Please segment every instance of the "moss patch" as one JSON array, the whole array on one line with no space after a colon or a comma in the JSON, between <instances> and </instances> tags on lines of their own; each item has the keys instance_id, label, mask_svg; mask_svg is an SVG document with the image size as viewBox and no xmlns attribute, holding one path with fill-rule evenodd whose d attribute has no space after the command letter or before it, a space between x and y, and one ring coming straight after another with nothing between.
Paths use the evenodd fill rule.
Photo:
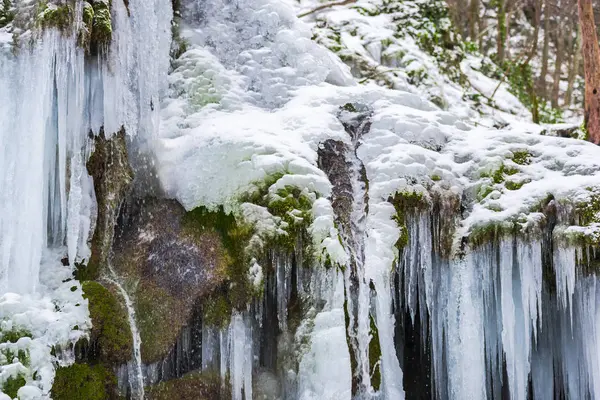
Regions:
<instances>
[{"instance_id":1,"label":"moss patch","mask_svg":"<svg viewBox=\"0 0 600 400\"><path fill-rule=\"evenodd\" d=\"M252 227L237 222L234 215L225 213L222 207L213 212L204 207L199 207L185 214L183 221L184 229L196 236L209 232L218 232L226 252L226 262L225 271L227 282L227 298L231 307L240 310L245 309L254 294L254 289L248 278L248 270L250 263L250 255L245 251L253 232Z\"/></svg>"},{"instance_id":2,"label":"moss patch","mask_svg":"<svg viewBox=\"0 0 600 400\"><path fill-rule=\"evenodd\" d=\"M2 391L12 399L17 397L18 390L22 387L26 385L26 381L23 375L18 375L15 377L10 377L3 383L2 387Z\"/></svg>"},{"instance_id":3,"label":"moss patch","mask_svg":"<svg viewBox=\"0 0 600 400\"><path fill-rule=\"evenodd\" d=\"M194 372L177 379L167 381L151 387L146 388L146 398L149 400L170 400L174 399L185 400L210 400L231 398L230 390L226 387L221 389L221 382L220 378L216 373L204 372L200 373Z\"/></svg>"},{"instance_id":4,"label":"moss patch","mask_svg":"<svg viewBox=\"0 0 600 400\"><path fill-rule=\"evenodd\" d=\"M30 366L30 354L29 350L25 350L21 349L15 351L14 349L6 348L0 351L0 365L4 365L13 363L16 358L23 366L28 367Z\"/></svg>"},{"instance_id":5,"label":"moss patch","mask_svg":"<svg viewBox=\"0 0 600 400\"><path fill-rule=\"evenodd\" d=\"M116 376L106 368L100 365L90 366L86 364L75 364L68 367L61 367L57 369L55 379L51 391L51 395L54 400L105 400L114 397L117 381Z\"/></svg>"},{"instance_id":6,"label":"moss patch","mask_svg":"<svg viewBox=\"0 0 600 400\"><path fill-rule=\"evenodd\" d=\"M55 28L61 31L66 32L73 24L74 17L72 4L67 4L56 6L57 5L48 6L47 2L43 1L38 4L38 16L37 23L45 29L50 28Z\"/></svg>"},{"instance_id":7,"label":"moss patch","mask_svg":"<svg viewBox=\"0 0 600 400\"><path fill-rule=\"evenodd\" d=\"M10 343L15 343L21 338L25 337L32 338L32 334L28 330L21 328L16 327L10 330L0 330L0 337L3 343L9 342Z\"/></svg>"},{"instance_id":8,"label":"moss patch","mask_svg":"<svg viewBox=\"0 0 600 400\"><path fill-rule=\"evenodd\" d=\"M12 7L11 0L2 0L0 4L0 28L1 28L9 24L14 19L15 15L12 9Z\"/></svg>"},{"instance_id":9,"label":"moss patch","mask_svg":"<svg viewBox=\"0 0 600 400\"><path fill-rule=\"evenodd\" d=\"M408 230L405 219L407 213L426 209L428 206L427 202L424 197L423 193L406 191L407 192L398 192L391 198L388 201L393 204L396 211L396 213L393 217L394 221L396 222L401 231L400 236L396 243L396 247L400 250L404 248L408 243Z\"/></svg>"},{"instance_id":10,"label":"moss patch","mask_svg":"<svg viewBox=\"0 0 600 400\"><path fill-rule=\"evenodd\" d=\"M172 295L167 291L149 282L142 282L137 291L135 304L137 324L139 329L142 342L141 348L142 360L146 363L151 363L161 360L168 352L179 334L179 328L185 324L187 314L184 305L183 300Z\"/></svg>"},{"instance_id":11,"label":"moss patch","mask_svg":"<svg viewBox=\"0 0 600 400\"><path fill-rule=\"evenodd\" d=\"M88 299L89 303L89 310L93 326L90 339L91 347L99 361L117 365L125 363L132 358L133 351L132 334L130 328L127 314L125 310L117 300L117 299L107 288L96 282L87 281L82 284L84 298Z\"/></svg>"},{"instance_id":12,"label":"moss patch","mask_svg":"<svg viewBox=\"0 0 600 400\"><path fill-rule=\"evenodd\" d=\"M517 150L519 151L514 151L513 154L512 161L520 165L529 165L531 162L532 155L526 150Z\"/></svg>"},{"instance_id":13,"label":"moss patch","mask_svg":"<svg viewBox=\"0 0 600 400\"><path fill-rule=\"evenodd\" d=\"M118 209L133 179L133 173L128 160L125 132L124 129L113 135L110 139L106 139L103 129L95 139L95 148L86 165L88 172L94 179L94 188L98 204L98 217L91 245L92 254L88 263L84 268L78 268L76 275L80 281L98 279L105 265L113 241L114 231L116 224Z\"/></svg>"}]
</instances>

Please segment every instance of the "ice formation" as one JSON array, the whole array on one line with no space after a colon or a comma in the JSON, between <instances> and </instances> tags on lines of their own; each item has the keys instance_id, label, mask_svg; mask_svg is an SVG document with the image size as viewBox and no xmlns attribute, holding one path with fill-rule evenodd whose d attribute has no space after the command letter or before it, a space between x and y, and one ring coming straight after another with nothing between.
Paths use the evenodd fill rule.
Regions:
<instances>
[{"instance_id":1,"label":"ice formation","mask_svg":"<svg viewBox=\"0 0 600 400\"><path fill-rule=\"evenodd\" d=\"M29 332L15 343L0 343L0 351L28 350L30 362L0 359L0 384L20 374L28 383L18 391L21 399L48 398L56 364L73 362L68 350L58 358L50 354L51 345L67 349L91 327L80 284L70 280L74 264L88 258L97 205L86 163L101 127L109 137L124 127L134 150L150 154L166 195L179 201L188 211L200 206L223 208L255 226L260 236L284 232L285 225L258 204L244 203L244 195L269 181L268 195L293 186L311 200L312 221L308 228L318 254L312 270L306 271L281 254L274 254L275 276L271 282L256 260L248 268L254 284L267 286L265 297L275 297L273 310L265 299L235 312L226 327L202 327L201 369L216 369L236 400L252 398L254 392L275 393L285 399L402 399L421 395L441 399L498 399L507 393L511 399L548 399L560 392L570 398L600 398L600 289L595 271L599 210L580 211L596 201L600 164L597 147L586 142L533 135L529 124L506 131L478 127L458 106L445 111L407 88L357 84L342 61L312 41L310 28L299 21L291 5L277 0L182 1L182 33L188 49L169 65L172 10L169 1L112 0L113 38L104 58L89 57L78 45L76 35L51 29L29 32L33 43L12 54L5 30L0 29L0 93L6 94L0 112L0 332L22 329ZM334 179L319 167L319 152L328 140L339 144L351 200L347 216L342 215L331 199L338 195ZM280 391L267 386L270 377L259 372L265 318L272 318L283 335L269 343L295 361L274 372ZM134 370L129 377L133 397L144 398L144 385L157 383L164 375L164 364L142 365L137 337ZM291 292L313 305L294 333L288 326ZM349 127L364 105L369 109L357 137ZM331 14L332 21L361 19L353 8L349 14ZM420 359L408 352L418 347Z\"/></svg>"},{"instance_id":2,"label":"ice formation","mask_svg":"<svg viewBox=\"0 0 600 400\"><path fill-rule=\"evenodd\" d=\"M169 61L171 7L168 2L129 1L128 8L136 17L129 18L123 1L113 1L114 34L108 59L88 58L78 43L76 28L81 25L81 2L76 2L72 32L61 32L57 29L21 31L19 49L12 47L5 38L10 38L5 28L0 30L0 90L5 98L0 109L0 278L2 332L17 331L32 338L17 342L29 355L27 360L7 360L0 368L0 388L7 379L22 376L28 383L18 391L19 399L48 398L56 363L72 363L67 350L84 335L90 325L87 301L83 299L80 284L72 279L73 266L90 256L89 242L97 213L92 180L86 169L86 162L94 146L89 134L98 134L102 126L108 136L124 127L130 135L154 135L158 127L158 110L151 107L152 101L158 104L159 92L164 85ZM52 347L63 349L67 352L58 358L50 354ZM3 349L11 346L5 343Z\"/></svg>"}]
</instances>

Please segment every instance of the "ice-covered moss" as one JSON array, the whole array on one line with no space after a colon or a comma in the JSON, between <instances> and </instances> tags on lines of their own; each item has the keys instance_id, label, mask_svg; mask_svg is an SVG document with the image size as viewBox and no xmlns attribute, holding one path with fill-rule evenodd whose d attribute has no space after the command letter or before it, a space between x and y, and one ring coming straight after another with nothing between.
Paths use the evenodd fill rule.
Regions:
<instances>
[{"instance_id":1,"label":"ice-covered moss","mask_svg":"<svg viewBox=\"0 0 600 400\"><path fill-rule=\"evenodd\" d=\"M92 329L90 338L91 350L99 361L117 365L125 363L131 359L133 352L132 336L126 312L112 292L97 282L87 281L82 284L84 298L88 299L90 315L92 323Z\"/></svg>"},{"instance_id":2,"label":"ice-covered moss","mask_svg":"<svg viewBox=\"0 0 600 400\"><path fill-rule=\"evenodd\" d=\"M24 337L33 338L32 333L26 329L18 327L12 327L12 329L4 329L0 330L0 338L1 342L6 343L16 343L20 339Z\"/></svg>"},{"instance_id":3,"label":"ice-covered moss","mask_svg":"<svg viewBox=\"0 0 600 400\"><path fill-rule=\"evenodd\" d=\"M427 209L428 205L427 200L422 192L412 191L405 191L403 192L398 192L388 200L394 205L396 212L393 218L400 229L400 236L396 243L396 248L400 250L404 248L408 243L409 238L408 235L408 228L406 225L406 213Z\"/></svg>"},{"instance_id":4,"label":"ice-covered moss","mask_svg":"<svg viewBox=\"0 0 600 400\"><path fill-rule=\"evenodd\" d=\"M52 388L51 395L54 400L104 400L116 397L116 389L117 379L113 372L101 365L74 364L68 367L58 367Z\"/></svg>"},{"instance_id":5,"label":"ice-covered moss","mask_svg":"<svg viewBox=\"0 0 600 400\"><path fill-rule=\"evenodd\" d=\"M29 350L25 349L16 349L9 347L0 350L0 365L7 365L13 363L15 359L24 366L29 368L31 360Z\"/></svg>"},{"instance_id":6,"label":"ice-covered moss","mask_svg":"<svg viewBox=\"0 0 600 400\"><path fill-rule=\"evenodd\" d=\"M53 4L49 4L43 1L38 4L38 14L37 21L40 26L44 28L56 28L62 31L66 31L72 27L74 18L73 5L69 3L59 5Z\"/></svg>"},{"instance_id":7,"label":"ice-covered moss","mask_svg":"<svg viewBox=\"0 0 600 400\"><path fill-rule=\"evenodd\" d=\"M112 39L111 2L108 0L94 0L92 4L93 10L93 18L91 36L91 46L106 47Z\"/></svg>"},{"instance_id":8,"label":"ice-covered moss","mask_svg":"<svg viewBox=\"0 0 600 400\"><path fill-rule=\"evenodd\" d=\"M11 0L2 0L2 3L0 5L0 28L1 28L9 24L13 20L15 16Z\"/></svg>"},{"instance_id":9,"label":"ice-covered moss","mask_svg":"<svg viewBox=\"0 0 600 400\"><path fill-rule=\"evenodd\" d=\"M12 399L17 398L18 390L22 387L26 385L26 378L20 374L16 376L9 376L2 385L2 392L9 396Z\"/></svg>"}]
</instances>

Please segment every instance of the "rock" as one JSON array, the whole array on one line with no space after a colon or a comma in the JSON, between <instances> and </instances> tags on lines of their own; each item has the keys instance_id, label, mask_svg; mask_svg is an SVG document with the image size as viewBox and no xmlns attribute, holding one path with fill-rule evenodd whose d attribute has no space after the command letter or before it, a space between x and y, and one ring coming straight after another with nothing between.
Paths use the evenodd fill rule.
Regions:
<instances>
[{"instance_id":1,"label":"rock","mask_svg":"<svg viewBox=\"0 0 600 400\"><path fill-rule=\"evenodd\" d=\"M118 211L121 204L133 179L133 172L128 162L127 149L124 128L118 133L113 135L110 139L106 139L103 129L97 137L96 135L94 151L87 163L87 169L94 181L94 188L98 205L98 214L91 246L92 255L85 268L79 268L77 272L77 278L82 281L87 280L95 280L100 276L102 269L106 264L108 255L112 244Z\"/></svg>"},{"instance_id":2,"label":"rock","mask_svg":"<svg viewBox=\"0 0 600 400\"><path fill-rule=\"evenodd\" d=\"M219 235L215 231L190 232L182 222L186 212L176 201L147 198L136 202L123 212L114 241L112 265L115 271L125 282L127 286L135 288L133 295L138 325L142 341L142 357L145 364L158 361L165 357L173 345L180 331L190 318L197 300L208 295L221 286L225 278L225 270L228 259Z\"/></svg>"}]
</instances>

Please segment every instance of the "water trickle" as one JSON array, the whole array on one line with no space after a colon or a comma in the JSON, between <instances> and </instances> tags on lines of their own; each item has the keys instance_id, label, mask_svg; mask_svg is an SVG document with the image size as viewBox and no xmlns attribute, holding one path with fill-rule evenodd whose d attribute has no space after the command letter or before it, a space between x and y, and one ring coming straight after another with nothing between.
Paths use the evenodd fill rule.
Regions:
<instances>
[{"instance_id":1,"label":"water trickle","mask_svg":"<svg viewBox=\"0 0 600 400\"><path fill-rule=\"evenodd\" d=\"M123 298L126 308L133 341L133 360L127 364L127 372L131 393L131 400L144 400L144 376L142 368L143 365L141 355L141 338L137 326L134 306L127 292L121 284L112 266L108 263L108 271L109 275L105 279L116 287Z\"/></svg>"}]
</instances>

